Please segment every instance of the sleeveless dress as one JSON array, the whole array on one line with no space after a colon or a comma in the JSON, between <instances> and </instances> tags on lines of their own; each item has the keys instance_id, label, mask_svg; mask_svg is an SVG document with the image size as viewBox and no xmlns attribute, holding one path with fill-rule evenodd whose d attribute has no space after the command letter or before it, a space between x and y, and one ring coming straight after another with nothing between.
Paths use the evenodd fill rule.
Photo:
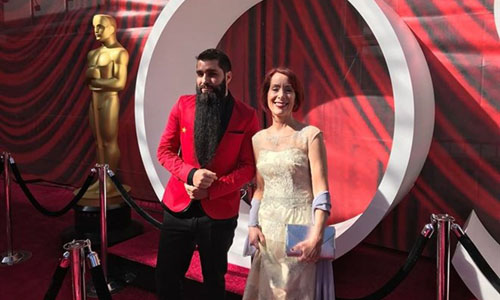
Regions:
<instances>
[{"instance_id":1,"label":"sleeveless dress","mask_svg":"<svg viewBox=\"0 0 500 300\"><path fill-rule=\"evenodd\" d=\"M315 137L320 134L320 130L313 126L306 126L289 136L283 137L272 136L264 129L254 135L252 140L257 158L256 167L264 181L264 191L260 206L258 217L261 228L266 240L266 246L260 246L253 259L243 298L245 300L295 299L299 300L314 300L316 283L316 264L303 262L299 262L296 257L287 257L285 251L285 224L312 224L312 207L313 196L308 153L309 146Z\"/></svg>"}]
</instances>

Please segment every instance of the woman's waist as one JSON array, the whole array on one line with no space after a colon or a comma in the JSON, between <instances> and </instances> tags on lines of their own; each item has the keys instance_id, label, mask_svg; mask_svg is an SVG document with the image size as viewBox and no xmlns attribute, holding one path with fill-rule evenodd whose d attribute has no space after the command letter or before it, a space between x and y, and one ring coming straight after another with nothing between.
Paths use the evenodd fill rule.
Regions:
<instances>
[{"instance_id":1,"label":"woman's waist","mask_svg":"<svg viewBox=\"0 0 500 300\"><path fill-rule=\"evenodd\" d=\"M284 205L288 207L290 206L297 207L306 206L311 205L313 198L312 194L308 192L282 192L278 193L264 192L263 197L263 204L268 203L265 205Z\"/></svg>"},{"instance_id":2,"label":"woman's waist","mask_svg":"<svg viewBox=\"0 0 500 300\"><path fill-rule=\"evenodd\" d=\"M301 224L308 225L312 224L312 217L310 213L301 214L285 213L275 213L268 214L264 213L259 215L259 223L262 228L267 230L276 231L284 230L287 224Z\"/></svg>"},{"instance_id":3,"label":"woman's waist","mask_svg":"<svg viewBox=\"0 0 500 300\"><path fill-rule=\"evenodd\" d=\"M285 202L279 202L274 199L265 198L261 203L259 211L259 220L265 220L268 222L276 222L282 224L287 224L291 223L298 224L308 223L311 219L311 205L312 205L311 201L304 201L304 199L295 202L291 201Z\"/></svg>"}]
</instances>

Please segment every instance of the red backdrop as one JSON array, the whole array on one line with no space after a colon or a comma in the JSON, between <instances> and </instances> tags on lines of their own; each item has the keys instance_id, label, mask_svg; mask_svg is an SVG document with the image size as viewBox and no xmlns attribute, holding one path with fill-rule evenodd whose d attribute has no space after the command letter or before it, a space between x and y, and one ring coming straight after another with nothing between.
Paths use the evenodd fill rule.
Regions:
<instances>
[{"instance_id":1,"label":"red backdrop","mask_svg":"<svg viewBox=\"0 0 500 300\"><path fill-rule=\"evenodd\" d=\"M118 172L123 182L132 186L132 196L149 202L156 199L143 168L137 144L134 119L134 100L135 80L144 44L155 20L167 1L83 0L37 0L41 10L31 9L30 0L0 1L0 149L11 152L24 176L76 186L81 184L94 162L95 151L87 117L90 92L83 83L87 51L99 46L93 35L91 20L95 13L107 13L116 17L119 26L118 39L130 53L127 88L120 93L121 108L119 141L122 157ZM331 221L338 222L362 212L373 195L384 171L392 144L393 106L391 86L383 56L369 28L348 4L337 0L286 1L270 0L261 3L244 14L229 30L218 45L232 57L235 76L231 88L235 95L258 109L264 126L269 121L257 104L258 88L265 72L273 66L284 65L292 67L303 81L306 91L306 103L296 117L324 130L328 151L330 182L334 203ZM500 78L499 39L494 25L493 0L440 1L436 0L383 0L393 7L414 33L427 59L434 86L436 105L436 121L433 140L428 158L414 187L394 211L388 215L367 239L371 243L405 250L409 248L423 225L428 222L430 213L450 213L462 224L473 208L492 235L500 242L500 85L495 81Z\"/></svg>"}]
</instances>

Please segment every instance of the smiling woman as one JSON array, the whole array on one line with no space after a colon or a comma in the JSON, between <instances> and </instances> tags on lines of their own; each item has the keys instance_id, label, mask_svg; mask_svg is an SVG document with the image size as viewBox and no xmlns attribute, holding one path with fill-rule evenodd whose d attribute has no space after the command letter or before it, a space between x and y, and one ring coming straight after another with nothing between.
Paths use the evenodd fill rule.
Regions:
<instances>
[{"instance_id":1,"label":"smiling woman","mask_svg":"<svg viewBox=\"0 0 500 300\"><path fill-rule=\"evenodd\" d=\"M249 243L259 249L254 256L243 299L273 299L293 297L299 299L334 299L333 286L333 274L329 260L318 261L323 240L323 236L331 206L330 202L325 145L321 131L315 127L296 121L291 111L298 111L303 100L303 91L295 73L285 68L275 68L268 72L262 85L261 102L271 114L272 124L253 136L252 143L257 165L256 188L253 196L249 227ZM286 250L287 231L285 229L288 224L306 225L311 228L306 239L293 246L292 251L298 253L297 257L288 257Z\"/></svg>"},{"instance_id":2,"label":"smiling woman","mask_svg":"<svg viewBox=\"0 0 500 300\"><path fill-rule=\"evenodd\" d=\"M265 78L261 88L261 104L264 110L270 110L277 101L279 103L278 108L282 108L291 101L293 102L289 109L294 112L298 110L302 103L304 96L304 92L301 84L298 80L296 75L288 69L282 68L276 68L271 70Z\"/></svg>"},{"instance_id":3,"label":"smiling woman","mask_svg":"<svg viewBox=\"0 0 500 300\"><path fill-rule=\"evenodd\" d=\"M271 88L269 89L267 97L268 101L268 107L272 114L273 118L285 117L291 114L292 109L294 111L298 110L298 105L296 105L296 95L294 90L289 80L288 76L281 73L275 73L271 78Z\"/></svg>"}]
</instances>

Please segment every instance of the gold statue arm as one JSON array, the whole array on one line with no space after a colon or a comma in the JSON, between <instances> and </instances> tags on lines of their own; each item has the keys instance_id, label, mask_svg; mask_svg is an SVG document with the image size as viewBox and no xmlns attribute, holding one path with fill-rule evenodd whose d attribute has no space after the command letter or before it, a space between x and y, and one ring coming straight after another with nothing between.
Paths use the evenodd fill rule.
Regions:
<instances>
[{"instance_id":1,"label":"gold statue arm","mask_svg":"<svg viewBox=\"0 0 500 300\"><path fill-rule=\"evenodd\" d=\"M88 53L87 58L89 64L85 74L85 81L87 85L90 85L91 80L101 77L99 68L95 65L90 64L91 61L94 56L96 51L94 50L92 50Z\"/></svg>"},{"instance_id":2,"label":"gold statue arm","mask_svg":"<svg viewBox=\"0 0 500 300\"><path fill-rule=\"evenodd\" d=\"M126 50L121 50L114 64L113 76L110 78L95 78L90 81L90 87L109 91L118 91L122 90L125 86L127 78L127 68L129 56ZM94 75L93 67L87 70L87 75Z\"/></svg>"},{"instance_id":3,"label":"gold statue arm","mask_svg":"<svg viewBox=\"0 0 500 300\"><path fill-rule=\"evenodd\" d=\"M96 67L89 67L86 72L86 76L87 80L91 80L93 79L100 78L100 73L98 68Z\"/></svg>"}]
</instances>

